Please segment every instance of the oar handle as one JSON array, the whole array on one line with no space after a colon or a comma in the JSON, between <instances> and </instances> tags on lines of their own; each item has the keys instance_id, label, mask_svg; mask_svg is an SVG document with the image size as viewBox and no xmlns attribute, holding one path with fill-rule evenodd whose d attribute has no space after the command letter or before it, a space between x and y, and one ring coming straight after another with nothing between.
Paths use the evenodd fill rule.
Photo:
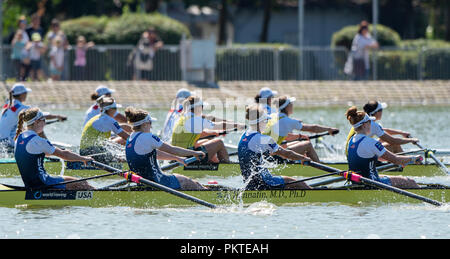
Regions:
<instances>
[{"instance_id":1,"label":"oar handle","mask_svg":"<svg viewBox=\"0 0 450 259\"><path fill-rule=\"evenodd\" d=\"M228 134L232 132L235 132L239 130L236 128L233 129L228 131L224 131L219 133L218 136L222 136ZM199 140L208 139L216 137L216 135L212 135L208 136L199 138Z\"/></svg>"},{"instance_id":2,"label":"oar handle","mask_svg":"<svg viewBox=\"0 0 450 259\"><path fill-rule=\"evenodd\" d=\"M167 165L161 167L161 170L165 171L170 170L179 166L183 165L183 164L179 162L175 162L177 163L174 163ZM198 160L197 159L196 157L193 157L189 158L185 160L184 161L185 164L189 164L194 162Z\"/></svg>"},{"instance_id":3,"label":"oar handle","mask_svg":"<svg viewBox=\"0 0 450 259\"><path fill-rule=\"evenodd\" d=\"M330 134L329 132L323 132L325 133L315 134L317 135L308 136L308 138L309 140L319 138L327 135L331 135ZM299 137L301 138L299 138L294 140L287 141L283 141L282 144L290 143L290 142L302 140L308 140L304 138ZM336 130L332 132L332 135L335 135L339 133L339 130Z\"/></svg>"}]
</instances>

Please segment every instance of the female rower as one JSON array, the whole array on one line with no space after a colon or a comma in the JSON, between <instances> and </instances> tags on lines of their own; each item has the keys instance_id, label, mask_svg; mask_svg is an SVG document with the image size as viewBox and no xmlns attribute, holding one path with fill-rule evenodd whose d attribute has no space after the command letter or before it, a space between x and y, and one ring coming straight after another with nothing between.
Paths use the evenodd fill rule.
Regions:
<instances>
[{"instance_id":1,"label":"female rower","mask_svg":"<svg viewBox=\"0 0 450 259\"><path fill-rule=\"evenodd\" d=\"M382 113L383 108L387 108L387 104L372 101L367 104L364 107L365 112L369 114L369 116L376 116L370 122L371 127L369 137L378 137L381 142L385 145L387 149L395 153L403 152L401 145L409 143L417 143L419 140L416 138L410 138L408 137L410 134L406 132L401 132L397 130L387 129L383 128L380 124L374 121L381 119ZM346 155L348 152L347 147L350 139L355 133L354 128L351 128L347 138L346 151ZM405 137L395 137L391 134L399 134Z\"/></svg>"},{"instance_id":2,"label":"female rower","mask_svg":"<svg viewBox=\"0 0 450 259\"><path fill-rule=\"evenodd\" d=\"M305 154L315 162L319 162L318 156L313 146L306 136L299 134L293 134L294 130L311 132L315 133L319 133L327 131L332 135L339 129L315 124L304 124L301 120L293 119L289 117L293 112L293 103L296 99L294 97L282 96L275 100L275 104L278 109L278 113L272 115L268 123L266 130L263 134L270 135L275 140L278 145L281 145L285 148L292 150L298 153ZM282 144L285 140L289 143ZM301 139L305 139L307 140L299 140Z\"/></svg>"},{"instance_id":3,"label":"female rower","mask_svg":"<svg viewBox=\"0 0 450 259\"><path fill-rule=\"evenodd\" d=\"M176 156L194 156L198 158L206 156L203 152L190 150L169 145L162 141L156 136L151 133L152 123L152 119L148 112L142 110L138 110L132 107L128 107L125 111L126 116L129 122L133 126L133 131L127 141L126 148L126 157L130 170L145 178L174 189L189 190L197 190L206 189L201 184L187 177L178 174L168 175L163 173L160 168L157 160L175 160L184 163L183 159Z\"/></svg>"},{"instance_id":4,"label":"female rower","mask_svg":"<svg viewBox=\"0 0 450 259\"><path fill-rule=\"evenodd\" d=\"M180 116L183 110L183 104L184 100L185 100L193 94L187 89L183 88L182 88L177 91L176 98L175 98L172 103L171 109L167 115L163 128L160 135L161 135L163 141L166 142L170 142L175 124Z\"/></svg>"},{"instance_id":5,"label":"female rower","mask_svg":"<svg viewBox=\"0 0 450 259\"><path fill-rule=\"evenodd\" d=\"M213 122L203 117L203 103L200 98L191 95L184 103L183 114L179 119L175 125L172 137L172 145L189 149L200 150L206 153L210 162L219 163L228 163L230 162L227 150L222 139L208 139L208 137L217 136L229 128L241 130L245 128L244 124L226 121Z\"/></svg>"},{"instance_id":6,"label":"female rower","mask_svg":"<svg viewBox=\"0 0 450 259\"><path fill-rule=\"evenodd\" d=\"M26 101L28 93L32 91L31 89L25 87L25 85L21 83L15 83L9 93L9 103L4 105L0 121L0 143L7 147L14 148L14 139L17 128L18 120L19 113L23 110L30 108L31 107L23 104ZM66 120L67 117L59 115L54 115L46 113L44 115L46 119L57 119L61 121Z\"/></svg>"},{"instance_id":7,"label":"female rower","mask_svg":"<svg viewBox=\"0 0 450 259\"><path fill-rule=\"evenodd\" d=\"M19 116L17 132L15 138L15 159L23 181L26 188L41 188L45 186L61 183L65 181L76 180L77 178L67 176L57 177L49 175L44 168L44 159L46 155L53 155L61 158L67 161L81 161L86 162L94 160L89 157L80 156L68 150L62 150L54 146L46 139L39 136L43 133L45 122L44 114L37 108L30 108L20 112ZM53 186L51 188L74 190L75 189L88 190L95 189L85 181L73 183ZM23 133L23 125L26 122L27 128Z\"/></svg>"},{"instance_id":8,"label":"female rower","mask_svg":"<svg viewBox=\"0 0 450 259\"><path fill-rule=\"evenodd\" d=\"M348 158L349 170L356 172L362 176L377 181L400 188L415 188L419 187L414 180L400 176L379 176L375 166L378 159L380 157L392 163L402 165L404 166L409 163L419 161L420 156L403 156L397 155L385 149L385 148L381 143L370 137L371 131L371 122L374 118L368 116L364 111L357 111L357 107L353 106L347 110L346 117L355 130L356 134L351 137L348 144Z\"/></svg>"},{"instance_id":9,"label":"female rower","mask_svg":"<svg viewBox=\"0 0 450 259\"><path fill-rule=\"evenodd\" d=\"M103 96L107 97L111 97L112 93L116 92L115 91L114 89L110 89L107 87L103 85L99 85L93 94L91 94L91 100L94 101ZM89 120L95 116L100 114L101 113L100 108L97 102L96 102L86 111L83 126L84 127ZM114 117L114 119L118 121L120 123L126 123L127 121L125 115L121 114L122 113L117 113Z\"/></svg>"},{"instance_id":10,"label":"female rower","mask_svg":"<svg viewBox=\"0 0 450 259\"><path fill-rule=\"evenodd\" d=\"M96 160L108 163L112 160L116 160L110 150L104 146L110 142L125 145L127 138L128 140L129 135L119 124L114 118L117 112L117 108L120 107L113 98L102 96L97 101L101 110L100 114L95 116L87 122L83 130L80 143L80 155L95 155ZM111 138L111 132L115 133L118 137Z\"/></svg>"},{"instance_id":11,"label":"female rower","mask_svg":"<svg viewBox=\"0 0 450 259\"><path fill-rule=\"evenodd\" d=\"M262 88L257 96L255 96L255 102L258 104L262 105L266 111L268 115L271 115L272 113L272 107L271 109L272 102L272 98L274 98L278 93L277 91L273 91L269 88L267 87L263 87L265 88Z\"/></svg>"},{"instance_id":12,"label":"female rower","mask_svg":"<svg viewBox=\"0 0 450 259\"><path fill-rule=\"evenodd\" d=\"M255 190L259 190L279 188L294 189L311 189L308 185L303 182L288 184L297 180L286 176L273 176L264 165L264 157L268 155L277 155L290 160L299 161L312 161L309 158L293 151L281 147L269 136L261 134L267 124L269 117L266 113L263 108L258 105L254 105L246 108L246 118L249 124L249 128L241 137L238 147L238 155L241 172L243 176L246 189Z\"/></svg>"},{"instance_id":13,"label":"female rower","mask_svg":"<svg viewBox=\"0 0 450 259\"><path fill-rule=\"evenodd\" d=\"M411 133L395 129L386 128L382 127L383 131L388 134L382 138L380 138L382 143L386 148L392 152L397 153L404 152L401 146L407 140L411 141L410 134ZM387 104L382 102L374 101L370 101L362 107L366 113L370 116L375 117L375 121L380 121L382 117L383 113L383 109L387 108ZM391 135L400 135L404 138L395 138Z\"/></svg>"}]
</instances>

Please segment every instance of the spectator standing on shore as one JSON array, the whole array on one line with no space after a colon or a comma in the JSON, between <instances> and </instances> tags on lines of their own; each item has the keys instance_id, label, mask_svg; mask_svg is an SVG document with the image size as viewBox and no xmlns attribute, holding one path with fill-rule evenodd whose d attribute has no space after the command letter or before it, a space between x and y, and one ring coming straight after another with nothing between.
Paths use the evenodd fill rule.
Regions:
<instances>
[{"instance_id":1,"label":"spectator standing on shore","mask_svg":"<svg viewBox=\"0 0 450 259\"><path fill-rule=\"evenodd\" d=\"M378 49L379 45L377 41L373 39L369 31L368 23L364 21L360 25L358 32L354 38L352 42L351 53L353 60L353 72L355 80L368 80L370 69L370 49Z\"/></svg>"},{"instance_id":2,"label":"spectator standing on shore","mask_svg":"<svg viewBox=\"0 0 450 259\"><path fill-rule=\"evenodd\" d=\"M84 36L78 36L75 50L75 54L74 71L73 79L78 80L87 80L87 75L85 74L89 71L86 71L86 67L87 63L86 58L86 53L88 49L94 47L95 43L91 41L90 42L86 42L86 40Z\"/></svg>"},{"instance_id":3,"label":"spectator standing on shore","mask_svg":"<svg viewBox=\"0 0 450 259\"><path fill-rule=\"evenodd\" d=\"M50 60L50 75L52 79L57 81L61 79L61 77L64 67L64 51L63 42L61 36L57 35L53 40L53 43L49 54Z\"/></svg>"},{"instance_id":4,"label":"spectator standing on shore","mask_svg":"<svg viewBox=\"0 0 450 259\"><path fill-rule=\"evenodd\" d=\"M38 80L42 80L45 78L44 77L41 66L42 64L41 59L41 55L45 54L46 49L44 45L41 40L41 36L38 32L34 32L32 36L32 41L28 42L26 48L29 53L30 63L30 67L31 77L33 81Z\"/></svg>"},{"instance_id":5,"label":"spectator standing on shore","mask_svg":"<svg viewBox=\"0 0 450 259\"><path fill-rule=\"evenodd\" d=\"M56 37L60 37L61 43L61 45L63 48L64 57L66 54L65 50L67 50L70 46L68 42L67 38L63 31L60 28L60 23L58 19L54 19L51 21L51 25L50 30L46 35L44 42L46 43L46 47L51 51L51 50L53 46L54 40ZM69 63L63 65L63 70L59 76L59 80L64 78L64 68L69 67ZM62 57L63 62L68 62L68 58Z\"/></svg>"},{"instance_id":6,"label":"spectator standing on shore","mask_svg":"<svg viewBox=\"0 0 450 259\"><path fill-rule=\"evenodd\" d=\"M45 35L44 36L44 32L41 26L41 17L37 14L36 13L31 16L31 24L26 30L26 32L30 39L31 39L33 34L36 33L38 33L41 37L41 39L43 39Z\"/></svg>"},{"instance_id":7,"label":"spectator standing on shore","mask_svg":"<svg viewBox=\"0 0 450 259\"><path fill-rule=\"evenodd\" d=\"M133 64L134 71L133 76L133 80L147 80L151 79L151 73L153 69L153 59L157 51L164 46L162 41L156 33L156 31L152 28L151 28L143 33L136 47L130 55L129 57L128 64L129 65Z\"/></svg>"},{"instance_id":8,"label":"spectator standing on shore","mask_svg":"<svg viewBox=\"0 0 450 259\"><path fill-rule=\"evenodd\" d=\"M20 30L17 30L13 38L11 43L12 47L11 59L16 72L15 77L17 81L22 81L23 79L24 74L25 70L22 58L23 58L23 52L26 45L26 44L23 40L23 30L19 29Z\"/></svg>"}]
</instances>

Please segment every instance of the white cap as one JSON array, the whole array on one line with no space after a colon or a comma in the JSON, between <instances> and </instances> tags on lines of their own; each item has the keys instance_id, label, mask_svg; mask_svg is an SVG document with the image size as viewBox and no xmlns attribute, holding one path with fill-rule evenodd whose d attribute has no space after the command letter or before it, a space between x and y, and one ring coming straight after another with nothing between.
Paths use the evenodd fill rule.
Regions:
<instances>
[{"instance_id":1,"label":"white cap","mask_svg":"<svg viewBox=\"0 0 450 259\"><path fill-rule=\"evenodd\" d=\"M152 118L149 113L145 118L139 121L132 123L132 126L135 127L139 126L147 122L157 121L157 119L156 118Z\"/></svg>"},{"instance_id":2,"label":"white cap","mask_svg":"<svg viewBox=\"0 0 450 259\"><path fill-rule=\"evenodd\" d=\"M115 90L111 89L110 89L107 87L103 85L99 85L96 89L95 92L100 96L106 95L107 94L111 94L115 92Z\"/></svg>"},{"instance_id":3,"label":"white cap","mask_svg":"<svg viewBox=\"0 0 450 259\"><path fill-rule=\"evenodd\" d=\"M262 98L268 98L273 97L279 93L276 91L272 91L270 88L266 87L265 87L261 89L259 93L261 99Z\"/></svg>"},{"instance_id":4,"label":"white cap","mask_svg":"<svg viewBox=\"0 0 450 259\"><path fill-rule=\"evenodd\" d=\"M378 101L377 104L377 108L368 114L371 116L378 112L379 111L383 109L387 108L388 105L385 103Z\"/></svg>"},{"instance_id":5,"label":"white cap","mask_svg":"<svg viewBox=\"0 0 450 259\"><path fill-rule=\"evenodd\" d=\"M352 125L354 129L358 128L359 127L363 124L370 120L375 121L376 119L375 117L371 117L366 114L365 113L365 117L360 121Z\"/></svg>"},{"instance_id":6,"label":"white cap","mask_svg":"<svg viewBox=\"0 0 450 259\"><path fill-rule=\"evenodd\" d=\"M179 89L176 95L176 98L183 98L185 99L191 96L192 94L188 89L182 88L180 89Z\"/></svg>"},{"instance_id":7,"label":"white cap","mask_svg":"<svg viewBox=\"0 0 450 259\"><path fill-rule=\"evenodd\" d=\"M296 101L296 98L294 97L290 97L288 98L287 98L286 102L278 108L280 111L287 107L290 103L292 103Z\"/></svg>"},{"instance_id":8,"label":"white cap","mask_svg":"<svg viewBox=\"0 0 450 259\"><path fill-rule=\"evenodd\" d=\"M25 93L33 91L29 88L27 88L21 83L17 83L15 84L14 84L11 90L12 94L12 95L16 96L14 95L19 95Z\"/></svg>"}]
</instances>

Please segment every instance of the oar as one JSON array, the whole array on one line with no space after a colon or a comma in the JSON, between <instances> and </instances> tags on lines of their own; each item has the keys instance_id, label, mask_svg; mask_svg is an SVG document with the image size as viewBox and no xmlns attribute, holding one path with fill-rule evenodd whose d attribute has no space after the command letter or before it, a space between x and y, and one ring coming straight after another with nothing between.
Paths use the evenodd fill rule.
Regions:
<instances>
[{"instance_id":1,"label":"oar","mask_svg":"<svg viewBox=\"0 0 450 259\"><path fill-rule=\"evenodd\" d=\"M441 206L442 203L407 191L388 185L382 183L374 180L363 177L360 175L353 172L345 171L343 172L338 169L331 167L318 163L311 161L311 162L304 163L315 168L329 172L333 171L337 174L344 177L344 178L356 183L360 183L371 186L390 191L419 200L429 203L436 206Z\"/></svg>"},{"instance_id":2,"label":"oar","mask_svg":"<svg viewBox=\"0 0 450 259\"><path fill-rule=\"evenodd\" d=\"M57 119L46 121L46 125L48 125L58 122L62 121L66 121L68 119L66 118L62 118L64 119L59 120L61 119Z\"/></svg>"},{"instance_id":3,"label":"oar","mask_svg":"<svg viewBox=\"0 0 450 259\"><path fill-rule=\"evenodd\" d=\"M322 178L335 175L340 175L338 174L348 171L346 170L338 171L330 170L328 174L321 175L302 179L284 184L287 185L303 182ZM321 185L323 185L336 182L345 180L345 178L343 177L336 177L336 178L322 182L321 181L321 184L310 185L313 187ZM391 168L395 168L399 165L393 164L388 164L386 165L380 166L376 168L377 171L386 170Z\"/></svg>"},{"instance_id":4,"label":"oar","mask_svg":"<svg viewBox=\"0 0 450 259\"><path fill-rule=\"evenodd\" d=\"M183 164L179 162L175 162L168 165L162 166L160 170L165 171L173 169L179 166L183 165ZM119 186L127 183L129 181L127 180L121 180L121 181L114 183L104 187L100 188L100 190L109 189L109 188ZM196 157L192 157L185 160L184 161L185 164L189 164L194 162L197 161Z\"/></svg>"},{"instance_id":5,"label":"oar","mask_svg":"<svg viewBox=\"0 0 450 259\"><path fill-rule=\"evenodd\" d=\"M235 127L234 129L226 131L221 132L217 135L212 135L199 138L199 140L209 139L219 136L221 136L229 134L229 133L238 131L237 127L236 129Z\"/></svg>"},{"instance_id":6,"label":"oar","mask_svg":"<svg viewBox=\"0 0 450 259\"><path fill-rule=\"evenodd\" d=\"M160 190L164 191L181 198L186 199L207 207L212 208L217 208L217 206L211 203L202 200L197 198L175 190L171 188L165 186L146 179L138 175L128 172L124 172L117 169L101 163L94 161L91 163L98 168L114 173L123 177L128 180L133 182L147 185Z\"/></svg>"},{"instance_id":7,"label":"oar","mask_svg":"<svg viewBox=\"0 0 450 259\"><path fill-rule=\"evenodd\" d=\"M308 139L313 139L322 137L327 135L331 135L330 134L329 132L323 132L325 133L315 134L317 135L308 136ZM300 137L300 138L288 141L284 141L281 143L282 145L292 142L302 140L308 140L305 138ZM332 134L335 135L339 133L339 130L335 130L337 131L333 131Z\"/></svg>"},{"instance_id":8,"label":"oar","mask_svg":"<svg viewBox=\"0 0 450 259\"><path fill-rule=\"evenodd\" d=\"M425 150L425 156L427 157L431 157L439 166L445 173L450 174L450 173L446 166L439 160L438 160L434 154L431 150ZM422 145L418 143L414 143L415 145L421 149L425 149Z\"/></svg>"}]
</instances>

